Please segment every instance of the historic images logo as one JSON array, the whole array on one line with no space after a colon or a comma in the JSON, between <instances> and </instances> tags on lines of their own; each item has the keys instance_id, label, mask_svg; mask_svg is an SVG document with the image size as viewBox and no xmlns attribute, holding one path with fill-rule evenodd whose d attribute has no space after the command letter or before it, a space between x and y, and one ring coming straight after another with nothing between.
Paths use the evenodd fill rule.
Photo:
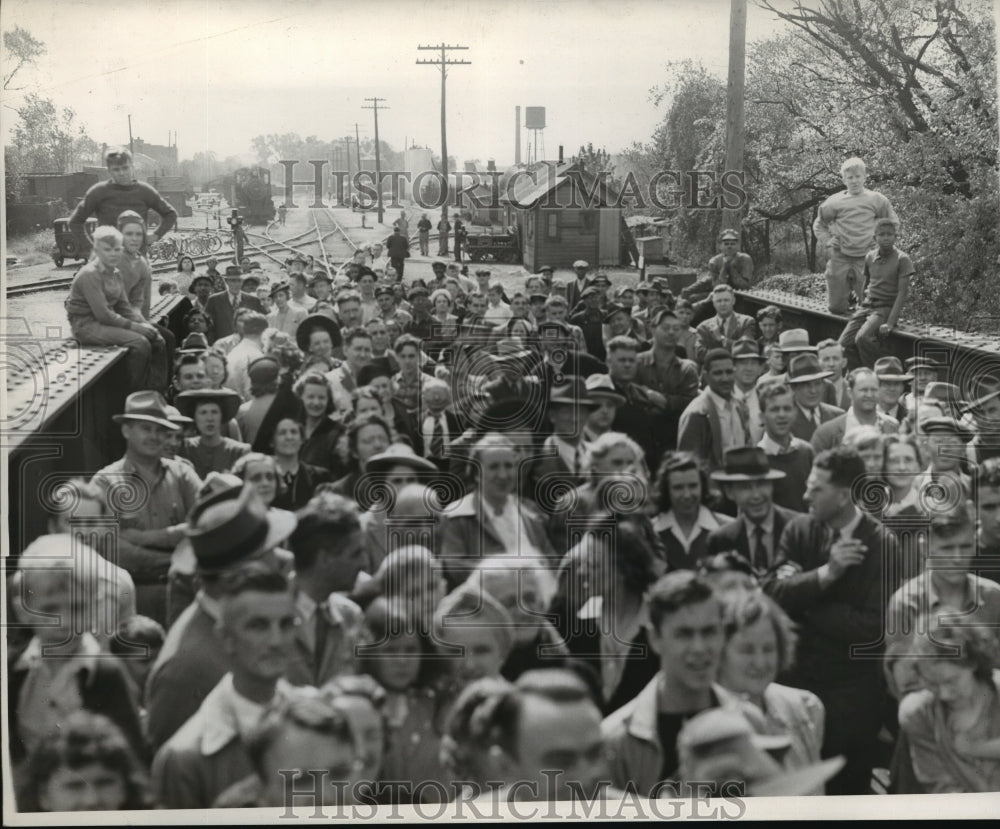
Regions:
<instances>
[{"instance_id":1,"label":"historic images logo","mask_svg":"<svg viewBox=\"0 0 1000 829\"><path fill-rule=\"evenodd\" d=\"M474 173L463 171L449 173L448 180L436 169L419 172L384 171L378 176L371 170L362 170L352 176L342 171L329 171L329 189L341 204L345 203L346 186L349 179L361 209L371 209L379 203L379 183L384 197L388 186L393 208L398 206L397 196L401 182L407 182L416 207L429 210L449 206L456 209L499 210L507 206L520 210L536 205L544 209L576 208L589 209L600 207L670 210L680 208L710 210L743 208L747 202L743 172L659 170L644 184L630 171L619 186L612 186L610 173L589 174L573 167L558 172L554 163L539 167L506 173L494 170ZM314 175L312 180L294 180L295 160L280 160L285 169L285 207L294 207L293 186L312 186L314 190L313 208L327 207L324 202L323 172L328 160L310 160Z\"/></svg>"}]
</instances>

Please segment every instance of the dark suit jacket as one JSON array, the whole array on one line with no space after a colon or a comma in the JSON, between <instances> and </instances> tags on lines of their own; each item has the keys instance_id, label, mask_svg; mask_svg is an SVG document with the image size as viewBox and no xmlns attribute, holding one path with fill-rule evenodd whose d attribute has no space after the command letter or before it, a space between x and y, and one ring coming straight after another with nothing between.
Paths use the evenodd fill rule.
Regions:
<instances>
[{"instance_id":1,"label":"dark suit jacket","mask_svg":"<svg viewBox=\"0 0 1000 829\"><path fill-rule=\"evenodd\" d=\"M805 418L797 404L795 406L795 415L792 424L791 431L793 435L810 443L813 434L816 428L814 424ZM819 404L821 423L825 423L843 414L844 410L838 408L822 402Z\"/></svg>"},{"instance_id":2,"label":"dark suit jacket","mask_svg":"<svg viewBox=\"0 0 1000 829\"><path fill-rule=\"evenodd\" d=\"M748 562L752 562L750 543L746 528L746 523L742 517L738 517L710 533L708 537L708 545L707 554L711 556L723 552L734 550L744 557ZM802 514L795 511L774 504L774 527L773 532L774 548L769 551L768 560L772 565L776 559L778 546L783 530L789 521Z\"/></svg>"},{"instance_id":3,"label":"dark suit jacket","mask_svg":"<svg viewBox=\"0 0 1000 829\"><path fill-rule=\"evenodd\" d=\"M724 333L720 333L718 315L714 316L698 325L696 329L697 337L697 361L700 366L708 350L720 347L730 349L735 341L744 337L756 339L757 335L756 322L752 317L734 312L728 320L725 326Z\"/></svg>"},{"instance_id":4,"label":"dark suit jacket","mask_svg":"<svg viewBox=\"0 0 1000 829\"><path fill-rule=\"evenodd\" d=\"M853 535L868 547L864 560L846 571L838 580L825 588L820 585L817 571L829 558L831 543L826 527L810 515L799 516L788 522L781 537L775 569L763 584L764 591L773 597L799 625L799 648L794 674L803 688L813 690L879 674L880 666L877 656L882 653L885 610L889 599L907 574L887 565L896 555L895 537L870 516L863 513ZM800 569L797 574L783 578L777 578L776 570L788 561Z\"/></svg>"},{"instance_id":5,"label":"dark suit jacket","mask_svg":"<svg viewBox=\"0 0 1000 829\"><path fill-rule=\"evenodd\" d=\"M838 397L836 385L828 379L824 381L824 393L823 402L840 408L846 411L851 404L851 400L847 383L845 378L843 385L842 392Z\"/></svg>"},{"instance_id":6,"label":"dark suit jacket","mask_svg":"<svg viewBox=\"0 0 1000 829\"><path fill-rule=\"evenodd\" d=\"M582 289L578 287L578 281L575 276L567 285L566 296L569 309L572 311L582 299L581 295ZM584 288L592 284L592 279L588 278L584 281Z\"/></svg>"},{"instance_id":7,"label":"dark suit jacket","mask_svg":"<svg viewBox=\"0 0 1000 829\"><path fill-rule=\"evenodd\" d=\"M206 303L206 309L212 319L208 335L209 341L213 342L234 333L234 310L228 299L227 291L210 295ZM246 307L264 315L265 311L259 299L251 293L241 292L238 307Z\"/></svg>"}]
</instances>

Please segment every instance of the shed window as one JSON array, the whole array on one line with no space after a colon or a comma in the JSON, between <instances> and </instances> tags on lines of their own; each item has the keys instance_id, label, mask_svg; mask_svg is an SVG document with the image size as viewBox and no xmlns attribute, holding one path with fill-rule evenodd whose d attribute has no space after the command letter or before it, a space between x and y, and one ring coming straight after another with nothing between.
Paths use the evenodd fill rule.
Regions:
<instances>
[{"instance_id":1,"label":"shed window","mask_svg":"<svg viewBox=\"0 0 1000 829\"><path fill-rule=\"evenodd\" d=\"M548 239L553 240L560 240L559 216L558 212L552 211L546 215L546 234Z\"/></svg>"}]
</instances>

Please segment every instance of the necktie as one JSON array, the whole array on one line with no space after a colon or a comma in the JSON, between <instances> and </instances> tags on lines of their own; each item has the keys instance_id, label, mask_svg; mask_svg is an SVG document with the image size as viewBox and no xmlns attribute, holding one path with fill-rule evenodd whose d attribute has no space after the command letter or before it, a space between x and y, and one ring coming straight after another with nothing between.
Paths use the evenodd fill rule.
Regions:
<instances>
[{"instance_id":1,"label":"necktie","mask_svg":"<svg viewBox=\"0 0 1000 829\"><path fill-rule=\"evenodd\" d=\"M815 426L820 426L821 424L819 409L818 406L812 410L812 419Z\"/></svg>"},{"instance_id":2,"label":"necktie","mask_svg":"<svg viewBox=\"0 0 1000 829\"><path fill-rule=\"evenodd\" d=\"M768 559L767 552L764 546L764 538L765 532L761 523L754 526L754 549L752 553L752 564L755 570L765 572L768 568Z\"/></svg>"},{"instance_id":3,"label":"necktie","mask_svg":"<svg viewBox=\"0 0 1000 829\"><path fill-rule=\"evenodd\" d=\"M444 454L444 437L443 428L440 415L433 420L433 428L430 449L430 456L434 458L441 458Z\"/></svg>"},{"instance_id":4,"label":"necktie","mask_svg":"<svg viewBox=\"0 0 1000 829\"><path fill-rule=\"evenodd\" d=\"M313 666L316 683L318 686L321 678L320 674L322 667L323 660L328 640L330 626L322 605L318 605L315 610L315 616Z\"/></svg>"}]
</instances>

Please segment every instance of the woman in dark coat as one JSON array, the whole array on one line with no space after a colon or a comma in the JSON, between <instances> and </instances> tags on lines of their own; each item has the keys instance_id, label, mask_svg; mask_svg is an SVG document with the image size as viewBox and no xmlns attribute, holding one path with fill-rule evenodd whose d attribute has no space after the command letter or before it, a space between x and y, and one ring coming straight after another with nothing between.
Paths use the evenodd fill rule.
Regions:
<instances>
[{"instance_id":1,"label":"woman in dark coat","mask_svg":"<svg viewBox=\"0 0 1000 829\"><path fill-rule=\"evenodd\" d=\"M302 462L327 469L336 481L348 471L337 450L338 444L346 429L342 420L334 414L334 406L329 386L325 378L317 372L307 371L298 378L292 389L302 407L305 438L299 456Z\"/></svg>"},{"instance_id":2,"label":"woman in dark coat","mask_svg":"<svg viewBox=\"0 0 1000 829\"><path fill-rule=\"evenodd\" d=\"M302 462L299 455L303 440L303 427L300 421L290 417L284 417L277 423L272 443L276 469L282 486L273 504L276 508L294 511L304 506L311 498L320 484L330 482L331 478L328 470Z\"/></svg>"}]
</instances>

